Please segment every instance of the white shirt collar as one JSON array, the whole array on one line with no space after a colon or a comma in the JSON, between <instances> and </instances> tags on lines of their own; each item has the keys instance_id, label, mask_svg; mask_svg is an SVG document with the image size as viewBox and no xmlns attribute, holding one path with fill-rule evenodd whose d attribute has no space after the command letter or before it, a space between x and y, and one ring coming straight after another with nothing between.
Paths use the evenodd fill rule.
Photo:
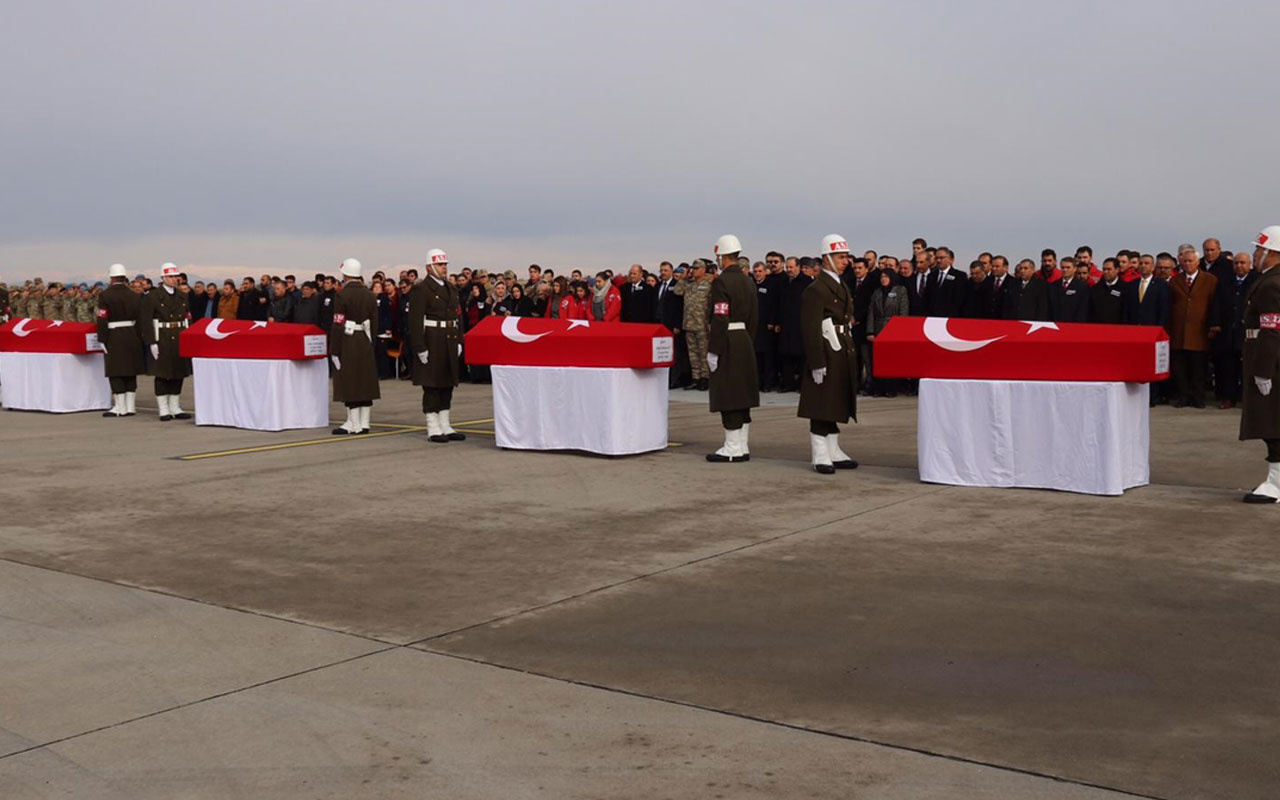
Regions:
<instances>
[{"instance_id":1,"label":"white shirt collar","mask_svg":"<svg viewBox=\"0 0 1280 800\"><path fill-rule=\"evenodd\" d=\"M828 275L839 284L840 278L838 274L831 270L823 268L823 272Z\"/></svg>"},{"instance_id":2,"label":"white shirt collar","mask_svg":"<svg viewBox=\"0 0 1280 800\"><path fill-rule=\"evenodd\" d=\"M167 284L161 284L163 289L168 293L172 295L176 291L174 287L172 287Z\"/></svg>"}]
</instances>

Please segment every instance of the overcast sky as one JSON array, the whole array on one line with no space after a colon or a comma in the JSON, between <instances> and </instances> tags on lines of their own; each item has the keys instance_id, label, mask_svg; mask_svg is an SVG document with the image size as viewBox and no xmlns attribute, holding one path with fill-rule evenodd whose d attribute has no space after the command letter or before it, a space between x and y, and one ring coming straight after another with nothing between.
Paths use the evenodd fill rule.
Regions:
<instances>
[{"instance_id":1,"label":"overcast sky","mask_svg":"<svg viewBox=\"0 0 1280 800\"><path fill-rule=\"evenodd\" d=\"M103 275L113 260L148 273L169 259L200 273L332 270L347 255L373 265L420 262L430 246L447 249L455 265L522 268L529 263L593 269L706 255L720 233L736 232L753 258L774 247L790 254L814 252L824 233L843 233L855 247L905 254L914 235L954 247L963 263L985 248L1022 258L1044 247L1161 250L1216 234L1236 250L1265 224L1280 223L1280 3L1180 2L644 2L265 2L5 1L0 16L0 161L0 278Z\"/></svg>"}]
</instances>

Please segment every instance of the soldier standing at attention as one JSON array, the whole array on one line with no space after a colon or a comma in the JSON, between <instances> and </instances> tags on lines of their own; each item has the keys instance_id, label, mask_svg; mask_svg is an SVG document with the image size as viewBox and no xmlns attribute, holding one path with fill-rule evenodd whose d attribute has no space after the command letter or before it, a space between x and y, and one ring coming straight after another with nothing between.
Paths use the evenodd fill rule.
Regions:
<instances>
[{"instance_id":1,"label":"soldier standing at attention","mask_svg":"<svg viewBox=\"0 0 1280 800\"><path fill-rule=\"evenodd\" d=\"M96 314L98 339L104 354L104 372L109 381L113 399L113 407L102 415L105 417L133 416L136 412L137 376L145 370L142 354L142 342L137 325L142 299L130 289L125 267L121 264L112 264L109 270L109 287L99 295Z\"/></svg>"},{"instance_id":2,"label":"soldier standing at attention","mask_svg":"<svg viewBox=\"0 0 1280 800\"><path fill-rule=\"evenodd\" d=\"M329 335L329 349L333 368L333 398L335 402L343 402L348 410L346 423L332 431L332 435L369 434L372 402L380 397L372 330L378 313L375 299L371 291L363 284L361 263L353 257L342 261L341 272L344 280L343 289L334 296L333 317Z\"/></svg>"},{"instance_id":3,"label":"soldier standing at attention","mask_svg":"<svg viewBox=\"0 0 1280 800\"><path fill-rule=\"evenodd\" d=\"M690 266L690 275L677 284L675 292L683 298L683 330L686 336L691 378L695 390L704 391L708 389L710 372L708 368L707 353L709 325L708 320L708 301L712 280L712 267L706 259L694 259Z\"/></svg>"},{"instance_id":4,"label":"soldier standing at attention","mask_svg":"<svg viewBox=\"0 0 1280 800\"><path fill-rule=\"evenodd\" d=\"M189 323L190 315L189 304L185 295L178 291L181 273L175 264L168 262L161 266L162 284L143 295L138 321L142 339L147 345L153 360L152 373L155 379L155 390L161 422L190 419L191 415L180 408L179 400L185 378L191 374L191 359L181 358L179 351L179 336Z\"/></svg>"},{"instance_id":5,"label":"soldier standing at attention","mask_svg":"<svg viewBox=\"0 0 1280 800\"><path fill-rule=\"evenodd\" d=\"M710 327L707 356L710 373L710 410L721 414L725 437L723 448L706 456L707 461L715 463L745 462L749 460L749 440L750 409L759 406L759 386L753 335L757 328L758 314L758 296L754 282L743 271L738 262L742 248L737 236L725 235L718 240L715 251L722 273L712 282L709 294Z\"/></svg>"},{"instance_id":6,"label":"soldier standing at attention","mask_svg":"<svg viewBox=\"0 0 1280 800\"><path fill-rule=\"evenodd\" d=\"M1261 275L1246 295L1244 315L1245 339L1243 346L1243 368L1244 382L1240 440L1262 439L1267 447L1268 478L1252 492L1242 497L1245 503L1277 503L1280 499L1280 390L1273 384L1280 376L1280 244L1280 224L1264 228L1255 240L1253 267Z\"/></svg>"},{"instance_id":7,"label":"soldier standing at attention","mask_svg":"<svg viewBox=\"0 0 1280 800\"><path fill-rule=\"evenodd\" d=\"M833 474L836 469L854 469L859 465L840 449L838 443L838 425L856 417L859 356L850 332L854 312L853 299L841 276L851 264L849 249L844 237L832 234L823 239L821 270L802 294L800 324L806 367L802 374L800 400L797 416L810 419L810 436L813 469L821 474Z\"/></svg>"},{"instance_id":8,"label":"soldier standing at attention","mask_svg":"<svg viewBox=\"0 0 1280 800\"><path fill-rule=\"evenodd\" d=\"M464 440L466 436L452 429L449 419L453 390L459 383L462 342L459 326L460 312L458 289L448 278L448 258L444 250L432 249L427 253L426 276L410 290L407 334L410 348L416 353L418 363L412 364L412 379L414 384L422 387L423 397L422 405L426 418L429 441L439 443Z\"/></svg>"}]
</instances>

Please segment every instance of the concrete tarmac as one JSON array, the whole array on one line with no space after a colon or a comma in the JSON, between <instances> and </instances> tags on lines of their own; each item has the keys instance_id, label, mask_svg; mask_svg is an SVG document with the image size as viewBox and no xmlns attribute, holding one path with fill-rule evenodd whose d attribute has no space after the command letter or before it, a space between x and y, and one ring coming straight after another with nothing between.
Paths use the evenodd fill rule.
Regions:
<instances>
[{"instance_id":1,"label":"concrete tarmac","mask_svg":"<svg viewBox=\"0 0 1280 800\"><path fill-rule=\"evenodd\" d=\"M718 418L706 412L706 393L672 392L668 450L624 459L496 450L489 386L460 386L452 419L471 434L466 443L428 444L416 387L389 380L372 415L377 437L331 437L326 430L272 434L158 421L152 409L133 418L0 412L0 798L894 798L1273 798L1280 795L1280 635L1280 508L1242 505L1238 497L1265 475L1260 443L1236 442L1239 411L1152 409L1151 485L1112 499L1046 491L965 489L919 483L915 468L915 400L865 399L841 443L864 466L826 478L808 469L807 422L795 418L795 395L769 395L753 416L750 464L711 466L702 457L721 443Z\"/></svg>"}]
</instances>

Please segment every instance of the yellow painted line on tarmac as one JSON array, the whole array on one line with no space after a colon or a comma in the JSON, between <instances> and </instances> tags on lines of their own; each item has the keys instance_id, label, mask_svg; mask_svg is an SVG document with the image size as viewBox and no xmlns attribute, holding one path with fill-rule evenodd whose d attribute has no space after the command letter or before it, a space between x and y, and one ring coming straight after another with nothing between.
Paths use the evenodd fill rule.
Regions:
<instances>
[{"instance_id":1,"label":"yellow painted line on tarmac","mask_svg":"<svg viewBox=\"0 0 1280 800\"><path fill-rule=\"evenodd\" d=\"M248 454L277 451L308 446L352 442L427 430L425 426L384 423L371 423L371 429L388 428L392 430L384 430L362 435L332 436L321 438L217 451L189 454L175 457L180 461L194 461ZM458 423L462 425L467 425L494 421L490 419L481 419ZM342 422L331 422L335 427ZM485 431L473 431L477 433L485 433Z\"/></svg>"}]
</instances>

